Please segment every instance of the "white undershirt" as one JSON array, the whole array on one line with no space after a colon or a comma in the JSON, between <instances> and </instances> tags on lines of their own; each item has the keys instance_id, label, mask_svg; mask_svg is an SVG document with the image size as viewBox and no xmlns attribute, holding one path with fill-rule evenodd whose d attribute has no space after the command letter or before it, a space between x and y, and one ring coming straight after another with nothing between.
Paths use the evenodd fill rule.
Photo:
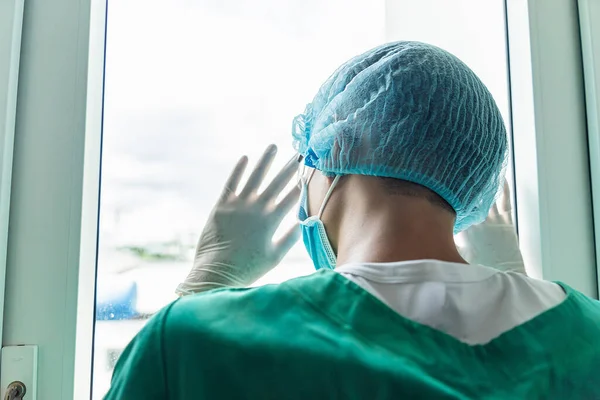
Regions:
<instances>
[{"instance_id":1,"label":"white undershirt","mask_svg":"<svg viewBox=\"0 0 600 400\"><path fill-rule=\"evenodd\" d=\"M362 287L398 313L405 317L444 332L467 344L485 344L504 332L519 325L562 302L566 296L562 288L555 283L531 278L515 272L503 272L487 267L430 260L388 263L348 264L337 267L335 271Z\"/></svg>"}]
</instances>

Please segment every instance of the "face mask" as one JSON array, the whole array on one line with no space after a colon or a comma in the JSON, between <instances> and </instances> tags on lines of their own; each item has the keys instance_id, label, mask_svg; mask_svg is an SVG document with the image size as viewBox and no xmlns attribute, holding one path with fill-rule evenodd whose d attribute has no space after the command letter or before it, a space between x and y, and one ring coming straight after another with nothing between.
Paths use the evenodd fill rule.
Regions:
<instances>
[{"instance_id":1,"label":"face mask","mask_svg":"<svg viewBox=\"0 0 600 400\"><path fill-rule=\"evenodd\" d=\"M334 269L336 265L336 255L327 236L323 222L320 218L327 202L340 177L336 176L324 199L318 214L310 217L308 215L308 200L307 195L308 183L314 172L314 169L310 176L303 184L298 218L301 227L304 244L311 258L316 269L327 268Z\"/></svg>"}]
</instances>

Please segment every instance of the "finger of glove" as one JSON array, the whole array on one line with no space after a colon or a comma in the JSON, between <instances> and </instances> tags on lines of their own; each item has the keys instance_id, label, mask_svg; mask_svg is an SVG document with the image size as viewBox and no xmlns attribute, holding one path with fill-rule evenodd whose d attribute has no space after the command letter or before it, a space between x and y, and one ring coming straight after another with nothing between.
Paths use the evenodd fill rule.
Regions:
<instances>
[{"instance_id":1,"label":"finger of glove","mask_svg":"<svg viewBox=\"0 0 600 400\"><path fill-rule=\"evenodd\" d=\"M227 180L221 194L219 198L219 202L221 203L225 202L231 198L235 193L243 175L248 163L248 158L243 155L237 163Z\"/></svg>"},{"instance_id":2,"label":"finger of glove","mask_svg":"<svg viewBox=\"0 0 600 400\"><path fill-rule=\"evenodd\" d=\"M277 204L274 212L279 219L281 219L287 215L293 207L298 204L301 192L301 188L296 186L291 189L289 193L287 193L283 199Z\"/></svg>"},{"instance_id":3,"label":"finger of glove","mask_svg":"<svg viewBox=\"0 0 600 400\"><path fill-rule=\"evenodd\" d=\"M507 221L504 215L506 214L511 215L511 202L510 189L507 181L505 178L502 191L498 197L496 202L492 206L488 214L486 222L502 220L505 223L512 223L512 217Z\"/></svg>"},{"instance_id":4,"label":"finger of glove","mask_svg":"<svg viewBox=\"0 0 600 400\"><path fill-rule=\"evenodd\" d=\"M509 214L512 209L511 204L511 195L510 188L508 184L508 180L504 181L503 191L501 196L499 200L499 203L501 212L509 212Z\"/></svg>"},{"instance_id":5,"label":"finger of glove","mask_svg":"<svg viewBox=\"0 0 600 400\"><path fill-rule=\"evenodd\" d=\"M499 202L495 202L490 209L490 210L486 219L487 222L496 220L499 214L498 203Z\"/></svg>"},{"instance_id":6,"label":"finger of glove","mask_svg":"<svg viewBox=\"0 0 600 400\"><path fill-rule=\"evenodd\" d=\"M498 200L497 206L498 208L498 221L506 225L513 225L512 216L512 207L511 203L512 201L510 189L509 185L507 180L505 180L501 197Z\"/></svg>"},{"instance_id":7,"label":"finger of glove","mask_svg":"<svg viewBox=\"0 0 600 400\"><path fill-rule=\"evenodd\" d=\"M277 197L284 189L293 177L297 176L299 163L301 159L296 154L282 169L273 180L261 195L261 198L266 201L275 201Z\"/></svg>"},{"instance_id":8,"label":"finger of glove","mask_svg":"<svg viewBox=\"0 0 600 400\"><path fill-rule=\"evenodd\" d=\"M275 242L274 247L275 258L280 261L298 241L301 235L301 231L296 223L295 225L286 232L280 239Z\"/></svg>"},{"instance_id":9,"label":"finger of glove","mask_svg":"<svg viewBox=\"0 0 600 400\"><path fill-rule=\"evenodd\" d=\"M265 151L248 179L247 183L243 189L240 193L239 198L247 198L252 194L257 192L264 178L268 171L277 152L277 147L274 145L269 145Z\"/></svg>"}]
</instances>

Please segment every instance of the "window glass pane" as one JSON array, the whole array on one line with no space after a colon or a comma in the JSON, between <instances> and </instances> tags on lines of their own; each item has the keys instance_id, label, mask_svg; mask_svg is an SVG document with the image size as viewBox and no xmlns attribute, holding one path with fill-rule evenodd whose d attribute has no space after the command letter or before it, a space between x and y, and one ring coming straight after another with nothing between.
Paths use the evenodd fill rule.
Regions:
<instances>
[{"instance_id":1,"label":"window glass pane","mask_svg":"<svg viewBox=\"0 0 600 400\"><path fill-rule=\"evenodd\" d=\"M506 62L502 1L467 0L448 2L444 0L397 1L333 0L228 1L204 0L126 0L109 3L107 42L101 209L94 364L94 398L99 400L108 388L111 371L120 352L153 313L175 298L174 289L189 271L196 240L223 183L237 159L245 153L255 162L268 143L277 143L281 153L271 171L276 171L294 154L291 145L291 121L313 97L322 82L345 60L389 40L419 40L439 45L461 57L479 74L497 99L503 112L507 115ZM256 284L278 282L314 271L300 242L276 269ZM292 224L293 215L284 224Z\"/></svg>"}]
</instances>

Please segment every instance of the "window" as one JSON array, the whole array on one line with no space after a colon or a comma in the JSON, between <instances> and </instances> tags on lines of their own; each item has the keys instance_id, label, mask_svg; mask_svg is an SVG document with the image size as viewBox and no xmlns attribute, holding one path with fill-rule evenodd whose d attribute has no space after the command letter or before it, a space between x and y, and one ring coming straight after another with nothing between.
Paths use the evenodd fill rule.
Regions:
<instances>
[{"instance_id":1,"label":"window","mask_svg":"<svg viewBox=\"0 0 600 400\"><path fill-rule=\"evenodd\" d=\"M310 101L323 81L344 61L379 44L394 40L417 40L439 45L463 59L482 79L494 95L508 123L508 95L504 7L503 1L464 0L449 2L444 0L398 1L333 0L235 1L231 2L175 0L171 2L129 0L109 3L107 26L103 150L93 388L94 398L101 398L108 388L111 371L122 349L156 311L175 298L174 289L189 271L198 235L224 181L239 156L247 153L254 162L268 143L277 143L280 149L275 171L294 154L291 145L291 121ZM300 243L288 254L282 264L256 284L273 283L312 272L312 265Z\"/></svg>"}]
</instances>

